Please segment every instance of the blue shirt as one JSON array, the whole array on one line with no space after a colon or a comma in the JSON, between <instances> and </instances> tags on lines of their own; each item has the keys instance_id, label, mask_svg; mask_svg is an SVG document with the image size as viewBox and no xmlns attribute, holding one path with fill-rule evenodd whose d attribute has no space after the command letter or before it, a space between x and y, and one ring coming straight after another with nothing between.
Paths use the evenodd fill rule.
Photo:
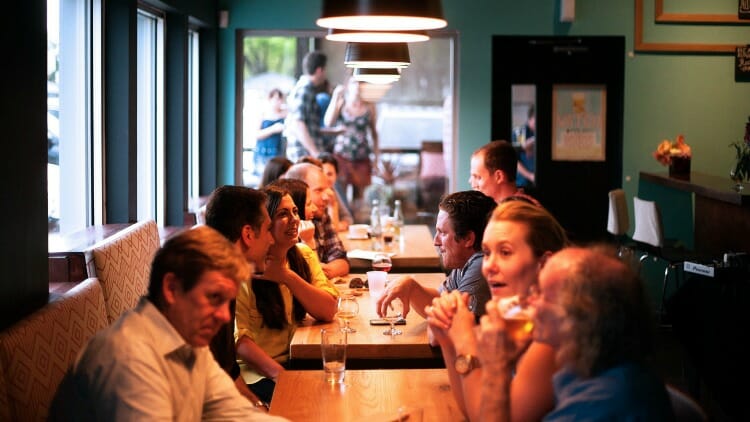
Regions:
<instances>
[{"instance_id":1,"label":"blue shirt","mask_svg":"<svg viewBox=\"0 0 750 422\"><path fill-rule=\"evenodd\" d=\"M557 372L553 378L556 401L555 408L545 416L544 421L645 421L663 422L674 421L670 400L663 381L652 371L640 365L632 363L617 366L591 378L580 378L569 370L563 369Z\"/></svg>"}]
</instances>

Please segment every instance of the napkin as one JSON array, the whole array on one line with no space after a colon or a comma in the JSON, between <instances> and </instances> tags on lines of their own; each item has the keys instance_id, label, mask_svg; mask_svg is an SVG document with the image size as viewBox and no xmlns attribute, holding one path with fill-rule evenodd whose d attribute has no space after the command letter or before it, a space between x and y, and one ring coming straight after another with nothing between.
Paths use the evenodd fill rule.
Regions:
<instances>
[{"instance_id":1,"label":"napkin","mask_svg":"<svg viewBox=\"0 0 750 422\"><path fill-rule=\"evenodd\" d=\"M359 259L374 260L375 255L384 253L385 252L368 250L359 249L356 249L348 251L347 256L350 259ZM393 257L396 253L390 252L386 253L389 257Z\"/></svg>"}]
</instances>

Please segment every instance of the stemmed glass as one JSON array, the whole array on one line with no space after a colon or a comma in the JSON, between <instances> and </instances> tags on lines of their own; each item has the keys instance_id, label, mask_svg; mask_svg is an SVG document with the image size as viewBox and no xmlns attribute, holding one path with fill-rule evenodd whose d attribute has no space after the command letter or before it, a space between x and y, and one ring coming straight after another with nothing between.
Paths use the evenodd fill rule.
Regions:
<instances>
[{"instance_id":1,"label":"stemmed glass","mask_svg":"<svg viewBox=\"0 0 750 422\"><path fill-rule=\"evenodd\" d=\"M354 295L342 293L339 298L336 317L340 320L344 320L344 325L341 330L348 333L353 333L357 330L349 326L349 322L356 317L359 311L359 305Z\"/></svg>"},{"instance_id":2,"label":"stemmed glass","mask_svg":"<svg viewBox=\"0 0 750 422\"><path fill-rule=\"evenodd\" d=\"M372 263L372 267L374 271L383 271L387 273L391 270L392 266L392 261L389 255L384 253L377 253L373 258Z\"/></svg>"},{"instance_id":3,"label":"stemmed glass","mask_svg":"<svg viewBox=\"0 0 750 422\"><path fill-rule=\"evenodd\" d=\"M403 304L401 300L396 298L392 301L391 301L386 310L387 311L383 318L385 320L390 324L390 328L382 333L384 334L393 336L402 334L402 331L396 328L395 327L395 323L401 319L403 315Z\"/></svg>"}]
</instances>

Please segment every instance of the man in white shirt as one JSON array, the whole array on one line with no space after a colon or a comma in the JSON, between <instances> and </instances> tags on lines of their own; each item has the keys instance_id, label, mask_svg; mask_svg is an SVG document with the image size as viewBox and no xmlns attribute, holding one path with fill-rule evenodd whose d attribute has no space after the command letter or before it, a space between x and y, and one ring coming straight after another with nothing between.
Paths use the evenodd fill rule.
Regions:
<instances>
[{"instance_id":1,"label":"man in white shirt","mask_svg":"<svg viewBox=\"0 0 750 422\"><path fill-rule=\"evenodd\" d=\"M216 362L208 346L220 327L230 320L229 302L236 297L240 283L250 278L250 267L239 250L218 232L207 226L200 226L183 232L168 240L157 253L152 263L148 292L134 309L126 312L109 327L99 332L81 352L61 383L50 410L50 420L155 420L195 421L206 419L269 421L285 420L259 411L239 393L230 377Z\"/></svg>"}]
</instances>

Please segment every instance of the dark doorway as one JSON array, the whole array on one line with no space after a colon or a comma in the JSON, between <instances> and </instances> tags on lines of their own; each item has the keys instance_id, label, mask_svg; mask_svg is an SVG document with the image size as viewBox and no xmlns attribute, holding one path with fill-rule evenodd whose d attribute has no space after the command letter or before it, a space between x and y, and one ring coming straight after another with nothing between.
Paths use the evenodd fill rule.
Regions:
<instances>
[{"instance_id":1,"label":"dark doorway","mask_svg":"<svg viewBox=\"0 0 750 422\"><path fill-rule=\"evenodd\" d=\"M622 138L625 37L549 37L493 36L492 140L505 139L518 145L519 153L528 136L518 135L519 121L527 117L524 113L533 106L536 120L534 148L529 151L535 155L533 182L525 187L562 223L575 243L603 240L606 234L608 190L620 186L622 178Z\"/></svg>"}]
</instances>

